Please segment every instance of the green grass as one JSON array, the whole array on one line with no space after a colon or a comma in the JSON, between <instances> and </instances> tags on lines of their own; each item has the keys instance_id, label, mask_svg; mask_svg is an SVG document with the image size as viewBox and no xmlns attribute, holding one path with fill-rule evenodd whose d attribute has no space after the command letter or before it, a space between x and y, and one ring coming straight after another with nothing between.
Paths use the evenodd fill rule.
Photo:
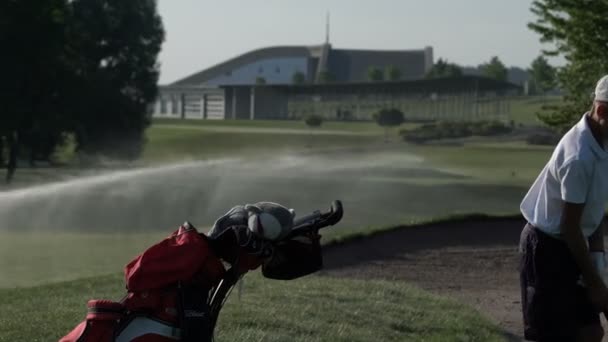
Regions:
<instances>
[{"instance_id":1,"label":"green grass","mask_svg":"<svg viewBox=\"0 0 608 342\"><path fill-rule=\"evenodd\" d=\"M217 329L218 341L440 341L503 341L501 334L491 323L469 308L455 302L439 298L404 284L379 281L362 281L312 276L290 282L283 282L267 280L256 274L245 277L243 296L240 302L236 293L230 298L223 312ZM6 315L0 315L0 341L27 341L31 342L56 340L69 331L84 317L87 300L93 298L119 299L125 293L121 275L113 275L29 288L0 290L0 306Z\"/></svg>"},{"instance_id":2,"label":"green grass","mask_svg":"<svg viewBox=\"0 0 608 342\"><path fill-rule=\"evenodd\" d=\"M181 129L171 126L157 125L147 130L148 143L141 160L147 162L158 162L165 163L173 161L211 158L216 157L232 157L246 155L254 153L259 154L274 154L292 151L360 146L365 146L371 143L382 141L382 135L319 135L311 136L307 134L277 134L216 132L191 129Z\"/></svg>"},{"instance_id":3,"label":"green grass","mask_svg":"<svg viewBox=\"0 0 608 342\"><path fill-rule=\"evenodd\" d=\"M421 222L451 215L471 213L516 214L521 197L551 155L551 148L532 147L519 143L478 142L460 146L414 146L397 141L395 129L392 144L383 144L383 131L373 123L327 123L320 129L327 133L311 137L302 122L264 121L157 121L147 132L149 141L141 162L159 164L188 160L286 153L313 153L343 148L360 150L360 161L370 170L352 182L343 171L337 172L325 183L320 183L315 174L299 178L291 178L287 175L274 175L285 187L297 184L306 190L296 197L317 198L336 182L335 192L344 197L352 223L363 217L373 218L375 225L350 226L346 229L328 230L323 241L329 243L365 236L396 225L389 218L402 223ZM345 280L311 277L292 283L265 281L254 275L246 284L246 292L242 304L232 298L220 326L220 341L262 340L267 341L325 341L491 341L501 339L493 327L472 311L457 304L434 297L399 283ZM74 279L116 272L135 255L171 232L154 230L148 233L127 234L15 233L0 233L0 275L0 318L0 341L43 341L56 339L74 326L84 315L86 300L90 298L120 298L124 292L120 275L78 280ZM416 173L397 168L400 159L382 169L373 168L386 151L395 154L388 157L411 154L422 159ZM30 183L79 175L79 170L63 170L57 175L55 170L19 170L18 176ZM254 129L278 127L299 130L298 134L282 134L275 132L253 132ZM236 128L234 132L199 129L200 126ZM536 103L521 104L529 113ZM529 115L520 110L521 120L528 120ZM49 285L42 284L67 280L71 282ZM354 134L333 134L329 131L340 131ZM281 194L281 187L275 191L264 194Z\"/></svg>"},{"instance_id":4,"label":"green grass","mask_svg":"<svg viewBox=\"0 0 608 342\"><path fill-rule=\"evenodd\" d=\"M481 184L514 185L529 186L537 176L549 159L553 149L552 147L538 146L533 146L517 143L502 143L500 144L474 144L454 147L446 146L414 146L407 150L424 158L433 166L445 170L472 177L476 183Z\"/></svg>"},{"instance_id":5,"label":"green grass","mask_svg":"<svg viewBox=\"0 0 608 342\"><path fill-rule=\"evenodd\" d=\"M222 127L245 128L268 128L295 129L308 130L308 128L302 120L202 120L190 119L186 120L166 119L154 119L153 125L191 125L207 127ZM316 130L324 131L327 130L332 131L363 132L382 132L382 128L378 126L375 122L364 121L360 122L326 121Z\"/></svg>"},{"instance_id":6,"label":"green grass","mask_svg":"<svg viewBox=\"0 0 608 342\"><path fill-rule=\"evenodd\" d=\"M536 114L541 111L543 106L548 105L558 105L561 101L561 97L557 96L547 96L543 97L539 96L533 96L529 97L521 97L515 98L510 101L511 111L511 119L518 123L526 125L543 125L543 123L538 119Z\"/></svg>"},{"instance_id":7,"label":"green grass","mask_svg":"<svg viewBox=\"0 0 608 342\"><path fill-rule=\"evenodd\" d=\"M161 232L157 231L148 233L115 234L71 233L62 232L54 233L37 232L33 233L0 233L0 288L33 286L51 282L65 281L111 273L121 269L128 262L148 247L169 235L168 231Z\"/></svg>"}]
</instances>

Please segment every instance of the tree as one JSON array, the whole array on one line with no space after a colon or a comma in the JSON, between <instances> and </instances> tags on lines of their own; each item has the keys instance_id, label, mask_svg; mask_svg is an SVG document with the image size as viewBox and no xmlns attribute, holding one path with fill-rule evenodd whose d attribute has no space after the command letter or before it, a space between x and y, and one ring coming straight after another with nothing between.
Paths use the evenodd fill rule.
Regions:
<instances>
[{"instance_id":1,"label":"tree","mask_svg":"<svg viewBox=\"0 0 608 342\"><path fill-rule=\"evenodd\" d=\"M334 75L330 72L326 70L324 71L322 71L319 75L318 82L324 84L331 83L335 81L335 79Z\"/></svg>"},{"instance_id":2,"label":"tree","mask_svg":"<svg viewBox=\"0 0 608 342\"><path fill-rule=\"evenodd\" d=\"M385 79L391 81L397 81L401 80L402 77L402 73L401 69L400 69L395 66L392 65L385 68Z\"/></svg>"},{"instance_id":3,"label":"tree","mask_svg":"<svg viewBox=\"0 0 608 342\"><path fill-rule=\"evenodd\" d=\"M67 22L69 18L69 8L67 0L34 0L30 1L0 1L0 45L11 51L0 55L0 65L4 66L2 74L2 91L0 91L0 140L5 140L7 155L7 182L11 181L17 167L18 152L28 150L32 151L31 155L35 154L37 136L57 135L65 121L62 116L60 104L65 100L65 79L68 64L65 60ZM51 150L60 142L56 141L49 141Z\"/></svg>"},{"instance_id":4,"label":"tree","mask_svg":"<svg viewBox=\"0 0 608 342\"><path fill-rule=\"evenodd\" d=\"M132 159L138 157L144 143L144 131L150 122L149 104L156 99L159 73L157 58L164 38L164 32L161 19L158 14L155 0L108 1L104 0L72 0L71 5L73 14L70 27L70 43L72 51L78 51L71 56L76 77L71 81L74 100L72 124L79 152L91 155L102 155L122 159Z\"/></svg>"},{"instance_id":5,"label":"tree","mask_svg":"<svg viewBox=\"0 0 608 342\"><path fill-rule=\"evenodd\" d=\"M385 128L385 142L388 142L388 134L391 127L399 126L403 123L405 119L403 114L400 110L396 109L383 109L378 112L374 114L374 119L378 125Z\"/></svg>"},{"instance_id":6,"label":"tree","mask_svg":"<svg viewBox=\"0 0 608 342\"><path fill-rule=\"evenodd\" d=\"M258 85L265 85L267 83L265 78L263 77L256 77L255 84Z\"/></svg>"},{"instance_id":7,"label":"tree","mask_svg":"<svg viewBox=\"0 0 608 342\"><path fill-rule=\"evenodd\" d=\"M299 71L297 72L295 72L292 77L292 83L296 85L300 85L305 83L306 82L306 78L305 74Z\"/></svg>"},{"instance_id":8,"label":"tree","mask_svg":"<svg viewBox=\"0 0 608 342\"><path fill-rule=\"evenodd\" d=\"M507 81L508 77L508 71L504 64L500 60L497 56L493 56L489 62L481 65L480 69L483 75L490 78L493 78L500 81Z\"/></svg>"},{"instance_id":9,"label":"tree","mask_svg":"<svg viewBox=\"0 0 608 342\"><path fill-rule=\"evenodd\" d=\"M541 42L550 44L550 48L542 52L547 56L563 56L567 64L557 70L557 81L565 93L563 104L559 106L547 107L544 113L539 114L539 118L547 124L563 132L570 128L576 121L580 120L581 113L588 109L591 104L591 99L589 95L593 90L598 79L605 74L608 69L608 35L602 34L608 27L608 22L603 14L608 13L608 5L607 1L535 0L532 4L531 10L537 17L536 21L527 26L539 34Z\"/></svg>"},{"instance_id":10,"label":"tree","mask_svg":"<svg viewBox=\"0 0 608 342\"><path fill-rule=\"evenodd\" d=\"M368 69L368 80L376 82L377 81L383 81L384 79L384 75L381 69L377 67L373 66Z\"/></svg>"},{"instance_id":11,"label":"tree","mask_svg":"<svg viewBox=\"0 0 608 342\"><path fill-rule=\"evenodd\" d=\"M437 62L433 66L426 74L426 78L431 79L440 78L455 77L459 77L463 75L462 70L457 64L450 63L446 60L439 58Z\"/></svg>"},{"instance_id":12,"label":"tree","mask_svg":"<svg viewBox=\"0 0 608 342\"><path fill-rule=\"evenodd\" d=\"M0 135L0 168L2 168L5 166L4 161L4 139L2 135Z\"/></svg>"},{"instance_id":13,"label":"tree","mask_svg":"<svg viewBox=\"0 0 608 342\"><path fill-rule=\"evenodd\" d=\"M136 157L143 146L144 130L149 123L148 106L157 96L158 67L157 58L164 36L161 20L156 11L156 2L152 0L117 1L99 0L34 0L30 1L0 1L0 45L11 48L11 53L0 54L0 65L11 67L3 70L3 88L0 94L0 139L4 139L7 156L7 181L12 178L19 158L25 156L33 163L38 158L50 158L56 148L62 145L68 136L73 136L80 152L130 158Z\"/></svg>"},{"instance_id":14,"label":"tree","mask_svg":"<svg viewBox=\"0 0 608 342\"><path fill-rule=\"evenodd\" d=\"M528 71L531 77L532 84L535 92L543 94L550 90L554 89L556 85L556 70L550 65L545 57L541 55L534 60L531 65L530 69Z\"/></svg>"}]
</instances>

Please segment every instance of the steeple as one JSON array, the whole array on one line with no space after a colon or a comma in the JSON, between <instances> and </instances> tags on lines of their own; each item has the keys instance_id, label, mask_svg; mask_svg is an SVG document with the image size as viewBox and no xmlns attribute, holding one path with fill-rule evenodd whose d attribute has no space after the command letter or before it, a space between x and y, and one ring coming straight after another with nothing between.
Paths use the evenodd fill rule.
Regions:
<instances>
[{"instance_id":1,"label":"steeple","mask_svg":"<svg viewBox=\"0 0 608 342\"><path fill-rule=\"evenodd\" d=\"M328 11L326 15L326 37L325 44L329 45L330 43L330 12Z\"/></svg>"}]
</instances>

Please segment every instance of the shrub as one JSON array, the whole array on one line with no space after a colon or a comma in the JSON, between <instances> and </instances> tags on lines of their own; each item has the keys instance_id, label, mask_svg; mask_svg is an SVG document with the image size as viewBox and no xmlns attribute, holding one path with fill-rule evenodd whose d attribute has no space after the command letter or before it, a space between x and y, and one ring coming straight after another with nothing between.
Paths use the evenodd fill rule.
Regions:
<instances>
[{"instance_id":1,"label":"shrub","mask_svg":"<svg viewBox=\"0 0 608 342\"><path fill-rule=\"evenodd\" d=\"M400 131L400 135L405 141L419 143L434 140L453 138L462 138L469 137L473 135L484 136L493 136L505 134L512 132L513 128L498 121L461 122L451 121L436 122L438 123L425 124L413 130L404 130Z\"/></svg>"},{"instance_id":2,"label":"shrub","mask_svg":"<svg viewBox=\"0 0 608 342\"><path fill-rule=\"evenodd\" d=\"M559 142L560 138L557 134L553 133L545 132L541 133L534 133L527 136L526 141L528 144L533 145L546 145L553 146L557 144Z\"/></svg>"}]
</instances>

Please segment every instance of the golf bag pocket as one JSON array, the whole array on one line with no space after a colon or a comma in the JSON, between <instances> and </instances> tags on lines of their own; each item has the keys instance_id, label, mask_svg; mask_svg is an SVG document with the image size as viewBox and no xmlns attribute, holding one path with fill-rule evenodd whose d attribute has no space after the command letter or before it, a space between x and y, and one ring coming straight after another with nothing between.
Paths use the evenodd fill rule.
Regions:
<instances>
[{"instance_id":1,"label":"golf bag pocket","mask_svg":"<svg viewBox=\"0 0 608 342\"><path fill-rule=\"evenodd\" d=\"M319 236L310 237L306 236L300 236L280 243L276 245L272 257L262 265L262 273L267 278L281 280L291 280L311 274L323 268L323 262Z\"/></svg>"},{"instance_id":2,"label":"golf bag pocket","mask_svg":"<svg viewBox=\"0 0 608 342\"><path fill-rule=\"evenodd\" d=\"M90 300L87 305L88 309L86 320L82 322L77 326L67 335L60 339L60 342L110 342L114 340L115 331L124 313L124 306L120 303L104 300Z\"/></svg>"}]
</instances>

